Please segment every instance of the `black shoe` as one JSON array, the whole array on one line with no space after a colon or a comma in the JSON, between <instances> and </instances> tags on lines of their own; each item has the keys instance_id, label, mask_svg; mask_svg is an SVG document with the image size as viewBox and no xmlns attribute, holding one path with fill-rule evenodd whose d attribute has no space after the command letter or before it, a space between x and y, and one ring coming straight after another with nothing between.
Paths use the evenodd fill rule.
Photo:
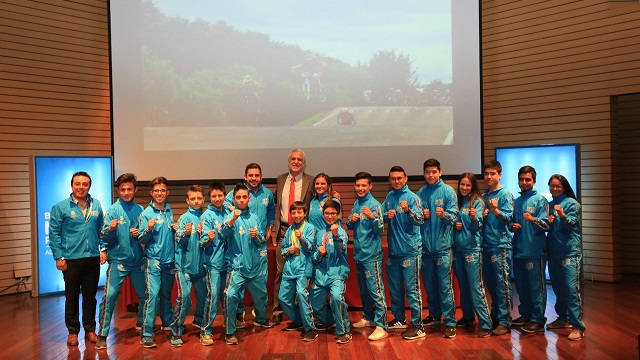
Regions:
<instances>
[{"instance_id":1,"label":"black shoe","mask_svg":"<svg viewBox=\"0 0 640 360\"><path fill-rule=\"evenodd\" d=\"M426 326L432 326L439 325L443 323L442 319L438 318L434 318L429 316L424 319L423 318L422 324Z\"/></svg>"},{"instance_id":2,"label":"black shoe","mask_svg":"<svg viewBox=\"0 0 640 360\"><path fill-rule=\"evenodd\" d=\"M546 330L545 329L544 325L536 322L533 322L521 327L521 330L528 333L540 332L544 332Z\"/></svg>"},{"instance_id":3,"label":"black shoe","mask_svg":"<svg viewBox=\"0 0 640 360\"><path fill-rule=\"evenodd\" d=\"M316 331L327 331L332 328L335 328L335 324L333 324L329 326L327 326L323 324L318 321L317 320L314 324Z\"/></svg>"},{"instance_id":4,"label":"black shoe","mask_svg":"<svg viewBox=\"0 0 640 360\"><path fill-rule=\"evenodd\" d=\"M456 322L456 327L461 327L474 328L475 326L475 319L466 319L462 318Z\"/></svg>"},{"instance_id":5,"label":"black shoe","mask_svg":"<svg viewBox=\"0 0 640 360\"><path fill-rule=\"evenodd\" d=\"M281 323L282 319L282 312L276 314L275 311L270 320L270 322L274 325L278 325Z\"/></svg>"},{"instance_id":6,"label":"black shoe","mask_svg":"<svg viewBox=\"0 0 640 360\"><path fill-rule=\"evenodd\" d=\"M283 329L286 331L298 331L302 329L304 325L291 322Z\"/></svg>"},{"instance_id":7,"label":"black shoe","mask_svg":"<svg viewBox=\"0 0 640 360\"><path fill-rule=\"evenodd\" d=\"M422 338L426 337L426 334L422 328L417 328L413 327L408 330L403 334L402 338L406 340L410 340Z\"/></svg>"},{"instance_id":8,"label":"black shoe","mask_svg":"<svg viewBox=\"0 0 640 360\"><path fill-rule=\"evenodd\" d=\"M524 326L530 324L531 321L523 316L521 316L516 319L512 321L512 325L515 326Z\"/></svg>"},{"instance_id":9,"label":"black shoe","mask_svg":"<svg viewBox=\"0 0 640 360\"><path fill-rule=\"evenodd\" d=\"M394 318L393 320L388 323L388 328L391 329L406 329L407 327L406 321L402 321Z\"/></svg>"},{"instance_id":10,"label":"black shoe","mask_svg":"<svg viewBox=\"0 0 640 360\"><path fill-rule=\"evenodd\" d=\"M309 331L302 334L302 340L306 342L309 342L315 340L318 336L317 332L313 330Z\"/></svg>"},{"instance_id":11,"label":"black shoe","mask_svg":"<svg viewBox=\"0 0 640 360\"><path fill-rule=\"evenodd\" d=\"M480 338L487 338L491 336L492 335L492 331L488 329L480 329L477 336Z\"/></svg>"},{"instance_id":12,"label":"black shoe","mask_svg":"<svg viewBox=\"0 0 640 360\"><path fill-rule=\"evenodd\" d=\"M451 339L455 338L456 336L456 327L446 327L445 331L444 332L444 338Z\"/></svg>"}]
</instances>

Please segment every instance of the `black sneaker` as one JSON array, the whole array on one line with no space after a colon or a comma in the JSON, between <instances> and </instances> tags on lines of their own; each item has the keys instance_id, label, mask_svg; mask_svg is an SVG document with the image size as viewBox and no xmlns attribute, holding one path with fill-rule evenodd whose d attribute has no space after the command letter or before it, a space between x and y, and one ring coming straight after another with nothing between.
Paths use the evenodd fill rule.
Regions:
<instances>
[{"instance_id":1,"label":"black sneaker","mask_svg":"<svg viewBox=\"0 0 640 360\"><path fill-rule=\"evenodd\" d=\"M456 322L456 327L466 327L471 328L475 327L475 320L473 319L466 319L462 318Z\"/></svg>"},{"instance_id":2,"label":"black sneaker","mask_svg":"<svg viewBox=\"0 0 640 360\"><path fill-rule=\"evenodd\" d=\"M452 339L456 337L456 327L446 327L444 333L443 337L448 339Z\"/></svg>"},{"instance_id":3,"label":"black sneaker","mask_svg":"<svg viewBox=\"0 0 640 360\"><path fill-rule=\"evenodd\" d=\"M345 344L351 341L352 337L351 333L344 333L346 334L338 335L338 336L336 340L337 343L340 344Z\"/></svg>"},{"instance_id":4,"label":"black sneaker","mask_svg":"<svg viewBox=\"0 0 640 360\"><path fill-rule=\"evenodd\" d=\"M540 332L544 332L545 328L543 324L540 324L536 322L533 322L521 327L521 330L528 333Z\"/></svg>"},{"instance_id":5,"label":"black sneaker","mask_svg":"<svg viewBox=\"0 0 640 360\"><path fill-rule=\"evenodd\" d=\"M314 324L316 331L327 331L332 328L335 328L335 324L333 324L329 326L327 326L318 321L317 320Z\"/></svg>"},{"instance_id":6,"label":"black sneaker","mask_svg":"<svg viewBox=\"0 0 640 360\"><path fill-rule=\"evenodd\" d=\"M239 342L237 337L233 334L229 335L226 335L225 338L225 343L229 345L237 345Z\"/></svg>"},{"instance_id":7,"label":"black sneaker","mask_svg":"<svg viewBox=\"0 0 640 360\"><path fill-rule=\"evenodd\" d=\"M298 331L302 329L304 325L291 322L284 328L284 331Z\"/></svg>"},{"instance_id":8,"label":"black sneaker","mask_svg":"<svg viewBox=\"0 0 640 360\"><path fill-rule=\"evenodd\" d=\"M306 342L314 341L318 336L318 334L316 331L312 330L311 331L305 332L302 335L302 340Z\"/></svg>"},{"instance_id":9,"label":"black sneaker","mask_svg":"<svg viewBox=\"0 0 640 360\"><path fill-rule=\"evenodd\" d=\"M410 340L422 338L426 337L426 334L422 328L419 328L413 327L408 330L402 335L402 338L406 340Z\"/></svg>"},{"instance_id":10,"label":"black sneaker","mask_svg":"<svg viewBox=\"0 0 640 360\"><path fill-rule=\"evenodd\" d=\"M270 321L274 326L280 324L282 320L282 312L280 311L279 313L275 313L275 310L274 313L271 318Z\"/></svg>"},{"instance_id":11,"label":"black sneaker","mask_svg":"<svg viewBox=\"0 0 640 360\"><path fill-rule=\"evenodd\" d=\"M422 322L423 325L428 326L433 326L442 324L444 322L439 318L434 318L429 316L425 318L424 318Z\"/></svg>"},{"instance_id":12,"label":"black sneaker","mask_svg":"<svg viewBox=\"0 0 640 360\"><path fill-rule=\"evenodd\" d=\"M523 316L521 316L516 319L513 320L512 323L513 326L524 326L530 324L531 321Z\"/></svg>"},{"instance_id":13,"label":"black sneaker","mask_svg":"<svg viewBox=\"0 0 640 360\"><path fill-rule=\"evenodd\" d=\"M402 321L394 318L393 320L388 323L388 328L391 329L406 329L407 327L406 321Z\"/></svg>"}]
</instances>

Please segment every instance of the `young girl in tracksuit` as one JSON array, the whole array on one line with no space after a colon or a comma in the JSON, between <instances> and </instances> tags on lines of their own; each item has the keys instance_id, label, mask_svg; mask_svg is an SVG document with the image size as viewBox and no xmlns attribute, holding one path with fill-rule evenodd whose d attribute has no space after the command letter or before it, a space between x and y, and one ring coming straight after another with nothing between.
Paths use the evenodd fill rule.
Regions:
<instances>
[{"instance_id":1,"label":"young girl in tracksuit","mask_svg":"<svg viewBox=\"0 0 640 360\"><path fill-rule=\"evenodd\" d=\"M312 258L314 241L316 232L314 226L304 219L308 213L306 203L297 200L290 207L290 213L294 223L287 230L282 242L282 254L285 259L282 276L282 280L278 296L280 304L284 312L293 321L284 329L288 331L304 330L302 337L304 341L312 341L316 339L317 335L312 317L312 307L309 298L308 288L312 278L313 272ZM293 301L297 299L297 307Z\"/></svg>"},{"instance_id":2,"label":"young girl in tracksuit","mask_svg":"<svg viewBox=\"0 0 640 360\"><path fill-rule=\"evenodd\" d=\"M345 230L337 224L337 219L340 213L340 204L332 200L327 200L323 206L325 225L323 229L318 229L315 238L315 251L313 255L313 261L315 266L313 283L309 295L314 313L319 322L326 327L335 323L337 339L337 343L342 344L348 343L351 339L350 326L345 298L346 288L346 280L350 271L347 261L347 246L348 236ZM326 302L328 294L330 294L330 309L327 309Z\"/></svg>"},{"instance_id":3,"label":"young girl in tracksuit","mask_svg":"<svg viewBox=\"0 0 640 360\"><path fill-rule=\"evenodd\" d=\"M584 335L585 325L582 319L583 310L580 292L580 271L582 254L581 247L580 224L581 205L577 201L573 190L568 181L563 175L557 174L551 176L549 183L550 191L553 197L550 203L550 212L549 221L551 227L548 233L549 256L548 267L553 290L556 295L555 309L559 319L547 324L547 329L572 328L568 340L580 340Z\"/></svg>"},{"instance_id":4,"label":"young girl in tracksuit","mask_svg":"<svg viewBox=\"0 0 640 360\"><path fill-rule=\"evenodd\" d=\"M324 173L319 173L314 179L314 186L313 197L309 205L308 220L316 229L320 229L324 228L325 224L323 216L323 205L327 200L332 199L340 204L339 198L333 196L338 194L334 192L332 186L332 181L330 177ZM341 213L338 217L337 223L340 224L341 220Z\"/></svg>"},{"instance_id":5,"label":"young girl in tracksuit","mask_svg":"<svg viewBox=\"0 0 640 360\"><path fill-rule=\"evenodd\" d=\"M492 324L490 317L488 303L482 278L482 230L483 222L482 215L485 208L485 203L479 191L477 180L474 174L467 172L462 175L458 182L458 189L457 193L459 212L458 221L455 226L454 237L454 256L453 267L460 291L460 299L462 311L462 317L457 324L461 326L474 327L474 310L478 318L479 328L478 337L485 338L491 336Z\"/></svg>"}]
</instances>

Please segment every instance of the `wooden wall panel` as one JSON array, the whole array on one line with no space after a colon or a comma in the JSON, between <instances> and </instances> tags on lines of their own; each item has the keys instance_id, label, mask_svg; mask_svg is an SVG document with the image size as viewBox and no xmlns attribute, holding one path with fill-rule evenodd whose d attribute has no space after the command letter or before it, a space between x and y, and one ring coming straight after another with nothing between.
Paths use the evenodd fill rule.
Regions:
<instances>
[{"instance_id":1,"label":"wooden wall panel","mask_svg":"<svg viewBox=\"0 0 640 360\"><path fill-rule=\"evenodd\" d=\"M8 0L0 2L0 104L0 290L15 283L14 270L31 270L31 226L30 215L29 158L34 155L111 155L111 148L107 4L104 0L83 0L69 1L59 0L37 1ZM13 292L16 288L10 287L4 294Z\"/></svg>"},{"instance_id":2,"label":"wooden wall panel","mask_svg":"<svg viewBox=\"0 0 640 360\"><path fill-rule=\"evenodd\" d=\"M485 158L492 158L494 147L556 143L578 143L581 147L581 183L583 210L583 240L586 278L605 281L618 281L623 271L638 272L639 268L623 267L627 262L622 261L619 201L622 197L616 182L620 175L615 163L622 146L618 144L620 135L628 130L619 130L616 118L616 110L611 101L613 96L640 91L640 74L637 64L637 55L640 51L640 6L638 2L587 1L482 1L483 102L484 144ZM637 239L627 241L637 244Z\"/></svg>"}]
</instances>

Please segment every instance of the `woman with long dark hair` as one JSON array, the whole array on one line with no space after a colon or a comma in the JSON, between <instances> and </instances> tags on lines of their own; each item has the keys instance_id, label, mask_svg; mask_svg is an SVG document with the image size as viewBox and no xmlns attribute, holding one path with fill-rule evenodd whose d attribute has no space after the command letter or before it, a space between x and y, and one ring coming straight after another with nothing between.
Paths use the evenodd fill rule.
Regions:
<instances>
[{"instance_id":1,"label":"woman with long dark hair","mask_svg":"<svg viewBox=\"0 0 640 360\"><path fill-rule=\"evenodd\" d=\"M555 310L558 316L556 320L546 325L548 329L572 328L568 340L579 340L584 337L585 325L582 319L582 303L580 293L580 278L582 253L581 244L580 224L581 206L577 201L574 191L565 176L558 174L553 174L548 183L553 198L549 205L550 209L549 219L550 229L547 236L549 248L548 268L553 290L556 296Z\"/></svg>"},{"instance_id":2,"label":"woman with long dark hair","mask_svg":"<svg viewBox=\"0 0 640 360\"><path fill-rule=\"evenodd\" d=\"M453 267L459 285L461 306L463 311L462 318L457 322L457 326L464 326L468 328L475 328L474 311L477 315L480 329L477 337L485 338L491 336L492 326L489 308L482 279L482 214L485 207L485 203L478 187L478 183L474 173L463 173L458 182L457 196L459 213L458 221L455 225L453 250L454 254Z\"/></svg>"}]
</instances>

